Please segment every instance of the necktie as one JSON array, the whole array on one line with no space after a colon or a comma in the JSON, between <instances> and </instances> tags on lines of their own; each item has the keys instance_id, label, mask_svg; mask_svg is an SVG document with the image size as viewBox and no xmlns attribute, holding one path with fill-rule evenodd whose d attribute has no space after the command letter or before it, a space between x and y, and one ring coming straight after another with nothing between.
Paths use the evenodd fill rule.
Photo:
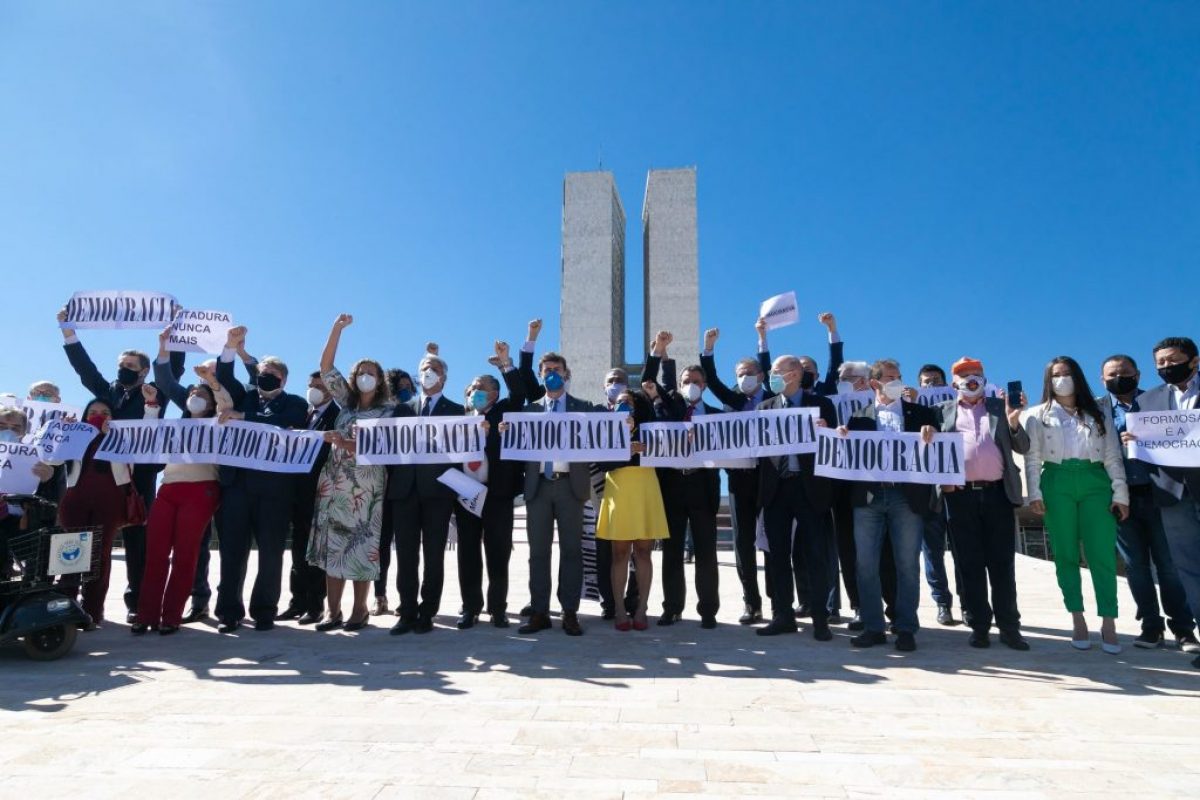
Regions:
<instances>
[{"instance_id":1,"label":"necktie","mask_svg":"<svg viewBox=\"0 0 1200 800\"><path fill-rule=\"evenodd\" d=\"M689 405L685 413L685 422L690 422L692 419L695 406L693 405Z\"/></svg>"},{"instance_id":2,"label":"necktie","mask_svg":"<svg viewBox=\"0 0 1200 800\"><path fill-rule=\"evenodd\" d=\"M423 401L423 405L421 413L421 416L427 417L431 415L431 400L429 397L425 397Z\"/></svg>"},{"instance_id":3,"label":"necktie","mask_svg":"<svg viewBox=\"0 0 1200 800\"><path fill-rule=\"evenodd\" d=\"M307 427L310 429L314 429L317 422L319 418L318 414L317 409L314 408L310 413Z\"/></svg>"},{"instance_id":4,"label":"necktie","mask_svg":"<svg viewBox=\"0 0 1200 800\"><path fill-rule=\"evenodd\" d=\"M792 474L799 473L800 471L798 456L790 454L785 457L785 468L786 472ZM797 405L790 400L790 398L785 400L785 408L792 408Z\"/></svg>"},{"instance_id":5,"label":"necktie","mask_svg":"<svg viewBox=\"0 0 1200 800\"><path fill-rule=\"evenodd\" d=\"M553 461L546 461L543 466L543 477L549 480L553 478L554 470ZM546 397L545 413L551 413L556 411L557 399Z\"/></svg>"}]
</instances>

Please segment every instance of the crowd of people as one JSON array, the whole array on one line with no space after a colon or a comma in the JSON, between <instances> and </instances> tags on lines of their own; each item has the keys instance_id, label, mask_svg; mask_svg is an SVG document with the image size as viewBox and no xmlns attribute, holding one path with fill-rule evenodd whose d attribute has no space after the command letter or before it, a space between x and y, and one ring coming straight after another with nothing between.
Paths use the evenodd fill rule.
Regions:
<instances>
[{"instance_id":1,"label":"crowd of people","mask_svg":"<svg viewBox=\"0 0 1200 800\"><path fill-rule=\"evenodd\" d=\"M654 421L684 422L732 411L802 407L815 409L817 426L848 430L962 434L965 458L964 485L840 481L816 474L813 455L772 456L726 472L735 559L743 606L738 622L767 637L797 632L802 619L816 641L830 641L832 624L846 624L855 648L893 643L899 651L915 651L922 566L942 625L953 625L956 593L971 647L990 647L993 627L1006 647L1025 651L1015 574L1016 510L1025 504L1044 519L1075 649L1092 647L1081 578L1080 547L1091 579L1102 651L1118 654L1117 555L1121 557L1141 629L1134 646L1164 647L1168 629L1177 647L1200 654L1195 625L1200 603L1200 468L1169 469L1126 457L1127 413L1200 408L1197 346L1188 337L1163 338L1150 352L1161 384L1144 391L1135 357L1117 353L1096 366L1104 391L1094 393L1080 363L1061 355L1045 366L1040 403L1029 408L1025 396L992 395L983 362L963 356L947 372L933 363L920 367L916 386L951 386L956 396L936 405L919 405L896 360L845 361L835 317L824 313L830 356L824 378L812 356L770 356L765 322L758 320L759 353L736 361L729 384L719 374L715 353L719 330L707 330L698 360L679 368L668 354L672 334L656 334L640 377L613 367L600 387L576 387L606 400L598 405L571 394L569 360L555 351L534 356L542 321L532 320L515 363L507 343L495 342L492 373L475 376L462 392L448 392L448 366L431 343L414 375L362 357L344 374L336 365L341 336L353 317L338 315L303 397L288 392L289 367L278 358L250 356L244 327L232 328L223 354L194 367L195 382L185 386L182 354L168 352L168 330L162 332L156 357L131 349L119 354L115 381L102 376L73 330L63 328L66 356L90 396L81 418L105 433L109 421L163 418L172 403L185 418L218 418L323 432L325 444L311 471L302 475L202 464L126 465L97 459L98 436L80 461L36 466L42 494L58 502L61 525L97 527L103 552L101 572L82 586L82 604L94 627L103 623L114 538L122 532L127 568L125 599L132 634L170 634L213 613L223 634L249 623L262 632L287 619L322 631L363 629L373 616L390 614L388 573L394 546L398 600L391 635L429 633L441 608L448 537L453 522L462 603L455 627L470 630L485 613L496 628L510 626L508 572L513 546L514 506L523 495L529 547L528 601L520 612L522 635L550 629L554 587L563 633L580 636L585 511L593 510L602 617L621 631L647 630L656 546L663 599L656 626L681 625L687 605L686 563L694 564L692 585L701 629L716 628L720 605L717 545L721 482L716 468L676 469L640 465L639 427ZM355 459L356 424L381 417L478 416L486 431L486 458L457 466L489 489L482 509L473 514L439 478L451 465L366 466ZM500 457L506 412L627 412L633 443L627 462L518 462ZM0 409L0 441L33 432L19 408ZM831 396L870 390L873 399L841 422ZM215 534L221 559L215 604L211 602L208 555ZM61 403L60 388L42 381L29 388L30 399ZM288 601L282 607L284 551L291 542ZM244 588L252 548L258 553L248 605ZM61 583L67 593L81 592L78 579ZM953 594L944 556L953 552ZM551 573L557 530L559 568Z\"/></svg>"}]
</instances>

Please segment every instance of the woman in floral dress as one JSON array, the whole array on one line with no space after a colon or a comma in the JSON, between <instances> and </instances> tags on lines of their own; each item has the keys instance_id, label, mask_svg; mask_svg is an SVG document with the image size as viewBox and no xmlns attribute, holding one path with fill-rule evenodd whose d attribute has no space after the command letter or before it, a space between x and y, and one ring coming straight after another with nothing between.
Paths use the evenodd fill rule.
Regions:
<instances>
[{"instance_id":1,"label":"woman in floral dress","mask_svg":"<svg viewBox=\"0 0 1200 800\"><path fill-rule=\"evenodd\" d=\"M350 631L365 628L369 615L368 600L375 580L379 575L379 552L387 467L356 465L354 427L358 420L389 416L393 409L389 388L380 364L372 359L361 359L354 364L348 380L333 365L342 330L354 321L349 314L341 314L335 321L321 359L321 375L330 393L342 405L333 430L325 434L331 450L319 476L313 525L306 560L326 572L328 614L315 628L325 631L341 628ZM354 602L349 618L343 620L341 601L346 581L353 581Z\"/></svg>"}]
</instances>

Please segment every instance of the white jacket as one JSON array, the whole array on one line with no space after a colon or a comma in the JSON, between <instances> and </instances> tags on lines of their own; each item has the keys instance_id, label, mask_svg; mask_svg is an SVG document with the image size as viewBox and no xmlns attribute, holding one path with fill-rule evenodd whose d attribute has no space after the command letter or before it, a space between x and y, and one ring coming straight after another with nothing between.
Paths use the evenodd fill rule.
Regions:
<instances>
[{"instance_id":1,"label":"white jacket","mask_svg":"<svg viewBox=\"0 0 1200 800\"><path fill-rule=\"evenodd\" d=\"M1043 463L1060 463L1064 460L1065 446L1063 429L1054 415L1049 413L1049 402L1031 408L1022 421L1031 443L1025 458L1025 472L1029 502L1043 499L1040 486ZM1103 464L1112 484L1113 502L1128 505L1129 497L1119 437L1112 419L1106 421L1104 435L1098 435L1094 420L1085 415L1079 427L1086 439L1082 454L1087 460Z\"/></svg>"}]
</instances>

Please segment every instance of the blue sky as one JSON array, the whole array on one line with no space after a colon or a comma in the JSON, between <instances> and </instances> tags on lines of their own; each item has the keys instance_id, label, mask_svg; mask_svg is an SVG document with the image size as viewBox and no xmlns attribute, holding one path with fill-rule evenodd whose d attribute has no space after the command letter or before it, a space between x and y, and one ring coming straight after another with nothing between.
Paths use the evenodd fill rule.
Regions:
<instances>
[{"instance_id":1,"label":"blue sky","mask_svg":"<svg viewBox=\"0 0 1200 800\"><path fill-rule=\"evenodd\" d=\"M529 317L546 318L545 348L557 344L562 173L603 166L614 171L630 221L627 242L638 242L646 169L687 165L698 167L702 326L721 326L720 365L752 351L756 304L769 295L795 288L807 322L774 334L774 352L809 352L826 361L817 311L836 311L850 358L897 357L909 379L927 359L946 364L966 352L984 359L991 379L1039 385L1042 365L1059 352L1075 355L1093 376L1103 355L1125 349L1146 362L1144 385L1157 382L1148 363L1151 345L1165 334L1197 336L1194 283L1200 244L1200 6L1189 3L511 3L255 2L82 4L37 1L0 4L0 252L9 275L3 390L23 391L34 378L56 378L68 399L84 399L62 352L53 314L75 289L169 290L189 307L227 310L250 328L250 350L282 355L296 371L313 369L335 314L354 313L338 363L364 356L411 369L428 338L441 342L456 386L483 368L494 338L520 343ZM87 332L83 341L108 373L122 347L155 347L153 331ZM627 255L629 320L639 321L641 252L635 245ZM627 335L631 359L645 344L637 324Z\"/></svg>"}]
</instances>

